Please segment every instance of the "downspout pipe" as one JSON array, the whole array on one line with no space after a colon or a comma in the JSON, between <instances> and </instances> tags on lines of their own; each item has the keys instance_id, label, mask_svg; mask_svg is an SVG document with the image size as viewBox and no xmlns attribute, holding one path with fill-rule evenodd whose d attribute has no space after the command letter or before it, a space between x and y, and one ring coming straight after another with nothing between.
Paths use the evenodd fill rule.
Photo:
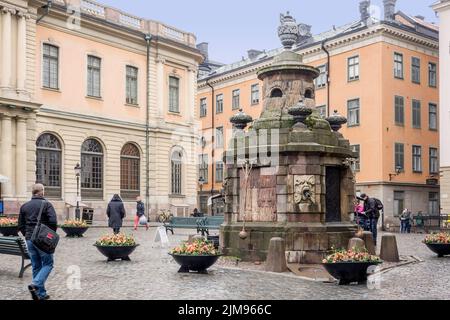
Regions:
<instances>
[{"instance_id":1,"label":"downspout pipe","mask_svg":"<svg viewBox=\"0 0 450 320\"><path fill-rule=\"evenodd\" d=\"M215 168L215 164L214 160L215 156L215 91L214 86L211 85L208 78L206 81L207 86L211 88L212 95L211 96L211 119L212 131L211 160L212 177L211 182L211 188L210 192L212 197L214 194L214 188Z\"/></svg>"},{"instance_id":2,"label":"downspout pipe","mask_svg":"<svg viewBox=\"0 0 450 320\"><path fill-rule=\"evenodd\" d=\"M146 79L146 122L145 126L146 142L146 180L145 185L146 187L145 204L148 221L150 221L150 195L149 174L150 170L149 166L150 162L150 149L149 151L150 145L149 125L150 115L150 54L152 35L147 33L144 38L146 42L146 53L147 57L146 66L147 70Z\"/></svg>"},{"instance_id":3,"label":"downspout pipe","mask_svg":"<svg viewBox=\"0 0 450 320\"><path fill-rule=\"evenodd\" d=\"M322 46L322 50L326 53L327 57L327 80L326 78L327 84L327 100L326 109L327 111L326 116L329 117L330 115L330 76L331 72L330 53L326 48L325 43L326 45L326 40L324 40L321 45Z\"/></svg>"},{"instance_id":4,"label":"downspout pipe","mask_svg":"<svg viewBox=\"0 0 450 320\"><path fill-rule=\"evenodd\" d=\"M48 0L46 5L42 6L41 9L45 9L45 11L41 17L40 17L36 20L36 24L40 22L44 17L48 15L52 6L53 2L53 0Z\"/></svg>"}]
</instances>

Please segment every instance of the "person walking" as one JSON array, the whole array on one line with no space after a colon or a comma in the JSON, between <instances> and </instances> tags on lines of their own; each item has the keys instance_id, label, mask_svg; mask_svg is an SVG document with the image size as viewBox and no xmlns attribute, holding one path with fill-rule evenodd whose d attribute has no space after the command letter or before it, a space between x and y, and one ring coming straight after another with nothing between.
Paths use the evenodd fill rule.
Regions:
<instances>
[{"instance_id":1,"label":"person walking","mask_svg":"<svg viewBox=\"0 0 450 320\"><path fill-rule=\"evenodd\" d=\"M38 223L38 218L42 206L41 223L45 225L56 232L57 228L57 216L53 205L44 198L44 186L41 184L35 184L32 188L32 197L30 201L21 206L18 222L18 228L25 238L32 266L32 282L28 287L33 300L46 300L50 299L45 287L45 283L54 267L54 253L46 253L36 247L31 240L35 228Z\"/></svg>"},{"instance_id":2,"label":"person walking","mask_svg":"<svg viewBox=\"0 0 450 320\"><path fill-rule=\"evenodd\" d=\"M140 196L139 196L137 197L136 198L137 203L136 210L136 214L134 222L134 230L137 230L138 225L140 225L140 221L142 217L145 217L145 206L143 202L142 201ZM147 231L149 228L148 221L146 220L145 219L146 223L145 226Z\"/></svg>"},{"instance_id":3,"label":"person walking","mask_svg":"<svg viewBox=\"0 0 450 320\"><path fill-rule=\"evenodd\" d=\"M378 210L376 201L374 198L370 198L365 194L361 194L360 198L364 201L364 210L363 214L365 214L369 219L369 231L372 232L375 247L376 245L377 247L377 234L378 222L380 215L379 210Z\"/></svg>"},{"instance_id":4,"label":"person walking","mask_svg":"<svg viewBox=\"0 0 450 320\"><path fill-rule=\"evenodd\" d=\"M411 212L406 208L405 208L400 216L401 228L401 233L410 233L411 225Z\"/></svg>"},{"instance_id":5,"label":"person walking","mask_svg":"<svg viewBox=\"0 0 450 320\"><path fill-rule=\"evenodd\" d=\"M120 228L122 227L123 219L125 218L126 214L123 202L119 195L115 194L112 199L109 203L107 209L107 215L109 219L108 226L113 229L114 234L119 234L120 232Z\"/></svg>"}]
</instances>

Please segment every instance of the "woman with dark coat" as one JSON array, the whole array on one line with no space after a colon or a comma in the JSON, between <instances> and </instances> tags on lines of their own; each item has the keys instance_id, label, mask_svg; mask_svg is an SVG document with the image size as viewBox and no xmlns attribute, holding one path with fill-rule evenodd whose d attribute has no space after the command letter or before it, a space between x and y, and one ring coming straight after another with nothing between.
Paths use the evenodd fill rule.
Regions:
<instances>
[{"instance_id":1,"label":"woman with dark coat","mask_svg":"<svg viewBox=\"0 0 450 320\"><path fill-rule=\"evenodd\" d=\"M119 195L115 194L112 199L108 205L107 210L107 215L109 219L109 223L108 226L113 229L114 233L117 234L120 232L120 228L122 227L122 222L126 215L126 214L123 202Z\"/></svg>"}]
</instances>

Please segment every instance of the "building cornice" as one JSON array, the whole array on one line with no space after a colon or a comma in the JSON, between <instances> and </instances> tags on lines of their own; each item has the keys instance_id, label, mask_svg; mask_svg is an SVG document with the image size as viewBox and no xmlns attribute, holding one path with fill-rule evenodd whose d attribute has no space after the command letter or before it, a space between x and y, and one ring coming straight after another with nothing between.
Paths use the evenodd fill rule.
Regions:
<instances>
[{"instance_id":1,"label":"building cornice","mask_svg":"<svg viewBox=\"0 0 450 320\"><path fill-rule=\"evenodd\" d=\"M369 39L381 35L388 35L393 38L402 40L406 42L421 46L432 50L438 52L439 46L438 39L433 39L429 37L420 35L412 31L408 31L397 26L387 25L389 24L382 23L369 27L364 27L358 31L354 31L325 40L325 48L329 50L332 56L337 49L341 49L354 43L360 42L365 39ZM269 57L263 60L254 62L218 75L213 75L198 81L198 89L201 90L207 87L206 81L212 85L254 73L261 68L269 65L274 57ZM311 60L312 56L319 54L323 52L322 46L322 42L315 43L295 51L300 54L306 59Z\"/></svg>"},{"instance_id":2,"label":"building cornice","mask_svg":"<svg viewBox=\"0 0 450 320\"><path fill-rule=\"evenodd\" d=\"M435 11L439 13L445 10L450 10L450 1L448 0L443 0L436 3L431 6L431 8Z\"/></svg>"}]
</instances>

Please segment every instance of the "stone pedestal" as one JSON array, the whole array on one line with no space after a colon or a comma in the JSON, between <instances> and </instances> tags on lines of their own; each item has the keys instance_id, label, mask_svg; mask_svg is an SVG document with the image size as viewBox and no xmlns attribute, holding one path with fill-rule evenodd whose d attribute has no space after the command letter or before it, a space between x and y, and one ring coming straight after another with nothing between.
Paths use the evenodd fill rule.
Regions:
<instances>
[{"instance_id":1,"label":"stone pedestal","mask_svg":"<svg viewBox=\"0 0 450 320\"><path fill-rule=\"evenodd\" d=\"M396 236L393 234L386 234L382 236L382 238L380 256L381 259L387 262L398 262L400 261L397 244L396 240Z\"/></svg>"},{"instance_id":2,"label":"stone pedestal","mask_svg":"<svg viewBox=\"0 0 450 320\"><path fill-rule=\"evenodd\" d=\"M373 238L373 234L372 233L368 231L364 231L362 235L362 239L365 243L366 248L368 252L372 255L376 255L376 251Z\"/></svg>"},{"instance_id":3,"label":"stone pedestal","mask_svg":"<svg viewBox=\"0 0 450 320\"><path fill-rule=\"evenodd\" d=\"M351 240L350 238L347 249L350 250L361 250L361 251L366 249L365 243L362 239L358 238L352 238Z\"/></svg>"},{"instance_id":4,"label":"stone pedestal","mask_svg":"<svg viewBox=\"0 0 450 320\"><path fill-rule=\"evenodd\" d=\"M269 272L275 272L280 273L285 272L289 269L287 269L285 249L285 243L284 239L280 238L271 238L270 242L267 259L266 263L265 270Z\"/></svg>"}]
</instances>

